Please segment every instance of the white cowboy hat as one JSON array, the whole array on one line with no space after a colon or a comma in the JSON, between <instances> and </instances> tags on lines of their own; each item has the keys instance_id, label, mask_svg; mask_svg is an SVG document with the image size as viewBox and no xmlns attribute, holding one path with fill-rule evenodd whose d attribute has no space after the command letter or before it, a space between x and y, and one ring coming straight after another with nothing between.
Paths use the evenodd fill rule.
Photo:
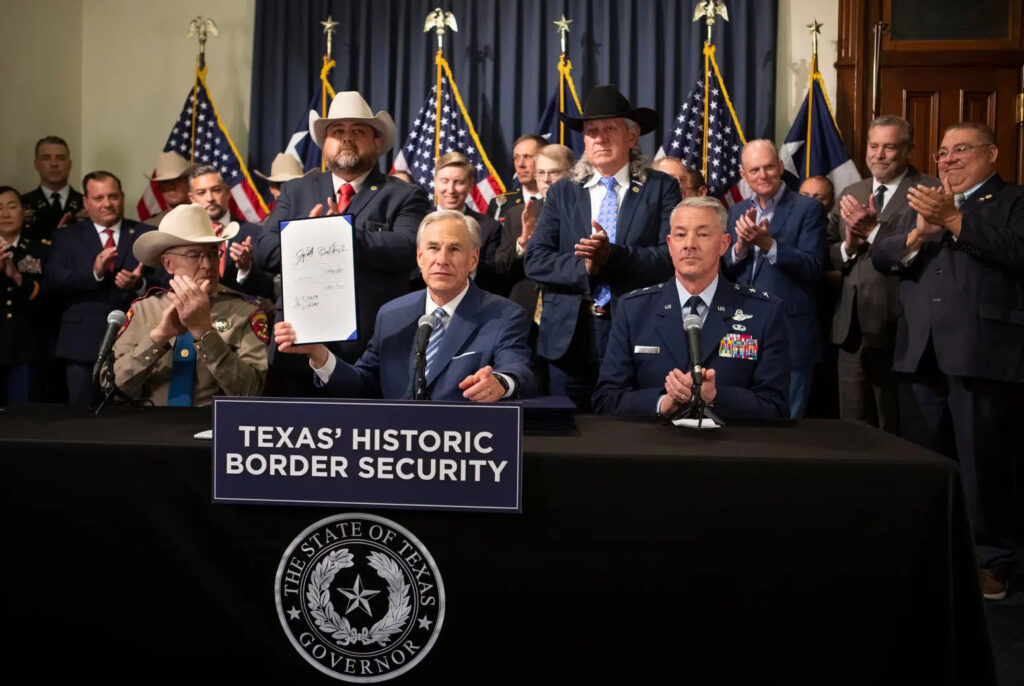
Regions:
<instances>
[{"instance_id":1,"label":"white cowboy hat","mask_svg":"<svg viewBox=\"0 0 1024 686\"><path fill-rule=\"evenodd\" d=\"M290 154L284 153L278 153L274 159L271 166L269 175L266 175L256 169L255 174L271 182L282 183L293 179L302 177L304 174L301 162L297 158Z\"/></svg>"},{"instance_id":2,"label":"white cowboy hat","mask_svg":"<svg viewBox=\"0 0 1024 686\"><path fill-rule=\"evenodd\" d=\"M216 233L211 221L203 207L197 204L183 204L169 211L160 222L158 229L145 232L135 240L133 247L134 254L138 261L147 266L156 267L161 266L161 255L169 248L186 245L210 246L223 243L238 234L239 228L238 223L232 222L224 227L219 237Z\"/></svg>"},{"instance_id":3,"label":"white cowboy hat","mask_svg":"<svg viewBox=\"0 0 1024 686\"><path fill-rule=\"evenodd\" d=\"M327 129L331 123L343 120L359 121L370 126L378 133L377 144L379 156L394 148L395 140L395 126L390 114L382 110L373 115L370 107L357 91L338 92L330 105L327 117L322 118L314 111L310 110L309 121L309 130L314 143L319 147L323 147Z\"/></svg>"},{"instance_id":4,"label":"white cowboy hat","mask_svg":"<svg viewBox=\"0 0 1024 686\"><path fill-rule=\"evenodd\" d=\"M192 165L187 160L177 153L173 151L160 152L156 166L155 171L152 177L148 174L142 174L147 180L164 181L177 179L183 177L188 174Z\"/></svg>"}]
</instances>

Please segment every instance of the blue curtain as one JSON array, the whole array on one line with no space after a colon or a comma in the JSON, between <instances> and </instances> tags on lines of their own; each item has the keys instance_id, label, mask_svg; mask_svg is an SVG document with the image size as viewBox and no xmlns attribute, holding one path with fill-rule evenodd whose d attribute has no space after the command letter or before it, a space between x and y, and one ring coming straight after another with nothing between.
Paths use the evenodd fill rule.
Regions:
<instances>
[{"instance_id":1,"label":"blue curtain","mask_svg":"<svg viewBox=\"0 0 1024 686\"><path fill-rule=\"evenodd\" d=\"M703 69L701 49L705 33L704 22L691 22L696 0L450 0L441 6L455 14L459 31L445 35L445 54L482 143L506 185L511 181L511 144L520 134L534 131L543 109L558 83L559 39L553 24L563 12L570 20L569 55L581 101L592 85L613 82L636 105L657 109L663 126L640 141L651 156L663 139L663 128L674 116ZM433 82L436 35L422 32L427 13L439 5L436 0L256 0L249 152L251 165L264 170L285 146L297 122L304 118L318 80L325 43L320 23L330 15L339 23L333 50L337 64L331 81L336 90L359 90L375 111L383 109L393 114L400 144ZM777 20L777 0L729 0L729 23L718 19L713 32L719 66L747 138L773 137Z\"/></svg>"}]
</instances>

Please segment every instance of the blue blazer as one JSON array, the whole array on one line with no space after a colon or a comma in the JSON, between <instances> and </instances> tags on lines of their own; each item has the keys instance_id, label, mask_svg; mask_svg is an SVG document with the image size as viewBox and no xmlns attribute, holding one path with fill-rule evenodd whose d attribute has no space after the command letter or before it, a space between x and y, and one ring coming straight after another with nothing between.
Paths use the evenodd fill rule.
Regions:
<instances>
[{"instance_id":1,"label":"blue blazer","mask_svg":"<svg viewBox=\"0 0 1024 686\"><path fill-rule=\"evenodd\" d=\"M770 232L777 245L777 260L773 266L762 254L757 257L757 272L752 276L755 264L754 249L750 250L744 259L735 264L729 264L732 249L722 258L723 272L728 279L742 286L751 286L779 297L783 301L789 336L791 366L802 366L817 363L821 360L822 334L818 321L816 288L824 270L827 217L820 202L787 189L780 198L770 224ZM735 224L738 218L752 207L750 199L733 205L728 214L728 230L735 244L736 238Z\"/></svg>"},{"instance_id":2,"label":"blue blazer","mask_svg":"<svg viewBox=\"0 0 1024 686\"><path fill-rule=\"evenodd\" d=\"M459 382L488 364L496 371L516 377L516 396L531 396L535 387L530 361L531 351L527 344L529 317L521 307L503 298L486 292L470 282L469 289L450 320L437 353L438 362L427 377L428 389L433 400L464 400ZM412 348L419 318L426 312L426 289L405 295L387 304L378 313L374 334L365 352L354 366L340 360L325 387L332 395L342 397L369 397L389 399L407 399L412 397L415 362Z\"/></svg>"},{"instance_id":3,"label":"blue blazer","mask_svg":"<svg viewBox=\"0 0 1024 686\"><path fill-rule=\"evenodd\" d=\"M669 278L673 272L666 243L671 212L682 199L677 180L658 171L648 170L646 182L633 179L619 209L615 243L611 245L611 256L595 280L588 276L583 258L575 257L573 247L578 241L592 233L590 191L571 179L564 179L551 186L524 259L525 274L542 286L543 309L538 341L538 354L550 360L560 359L568 348L574 334L582 300L593 300L593 290L598 280L609 284L614 302L619 295Z\"/></svg>"},{"instance_id":4,"label":"blue blazer","mask_svg":"<svg viewBox=\"0 0 1024 686\"><path fill-rule=\"evenodd\" d=\"M355 361L363 351L373 332L376 314L382 305L408 291L409 274L416 268L416 234L420 221L431 209L426 193L419 187L385 175L375 167L369 174L359 191L352 199L344 214L352 215L355 234L355 275L359 340L334 344L331 349L348 361ZM306 218L315 205L325 203L334 193L330 172L310 174L285 183L272 212L265 221L254 251L254 263L264 271L277 275L281 270L280 237L280 222L291 219ZM307 373L309 366L299 359L298 372L304 365Z\"/></svg>"},{"instance_id":5,"label":"blue blazer","mask_svg":"<svg viewBox=\"0 0 1024 686\"><path fill-rule=\"evenodd\" d=\"M100 343L107 326L106 318L111 311L117 309L127 312L132 302L137 296L136 292L123 290L114 285L114 275L108 274L97 283L92 270L96 256L103 248L103 243L91 220L85 220L54 232L48 260L44 269L44 286L50 292L56 294L63 300L61 320L56 349L56 357L79 361L91 361L96 359ZM139 264L133 253L134 242L141 235L158 227L123 219L121 225L114 273L123 269L134 270ZM147 267L141 273L151 281L154 270Z\"/></svg>"},{"instance_id":6,"label":"blue blazer","mask_svg":"<svg viewBox=\"0 0 1024 686\"><path fill-rule=\"evenodd\" d=\"M960 237L955 241L947 230L927 240L916 257L905 268L900 260L909 231L916 225L916 214L912 213L901 231L877 241L872 251L873 264L881 272L899 275L900 316L897 325L893 370L900 372L915 373L930 337L939 367L944 374L1019 383L1024 382L1024 207L1024 187L1006 183L996 174L975 191L960 208L963 217Z\"/></svg>"},{"instance_id":7,"label":"blue blazer","mask_svg":"<svg viewBox=\"0 0 1024 686\"><path fill-rule=\"evenodd\" d=\"M776 419L789 417L789 365L787 351L787 334L782 303L773 296L731 283L721 277L702 328L700 358L704 367L716 370L717 395L713 409L724 419ZM642 289L621 298L615 311L609 343L593 398L594 411L601 413L650 416L656 414L659 396L664 393L665 377L674 369L690 371L690 350L683 326L680 298L674 278L665 283ZM752 359L749 348L743 356L722 348L730 336L751 336L756 343L756 359Z\"/></svg>"}]
</instances>

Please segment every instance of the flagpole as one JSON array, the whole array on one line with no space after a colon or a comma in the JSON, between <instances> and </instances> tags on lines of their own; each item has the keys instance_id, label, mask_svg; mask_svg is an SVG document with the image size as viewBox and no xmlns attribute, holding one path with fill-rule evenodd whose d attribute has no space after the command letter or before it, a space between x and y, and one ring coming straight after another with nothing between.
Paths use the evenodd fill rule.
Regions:
<instances>
[{"instance_id":1,"label":"flagpole","mask_svg":"<svg viewBox=\"0 0 1024 686\"><path fill-rule=\"evenodd\" d=\"M565 88L568 66L567 50L568 46L567 36L570 30L569 25L573 21L566 18L563 13L557 21L553 22L560 37L560 42L561 52L558 65L559 77L559 114L565 114ZM559 144L565 145L565 126L563 121L559 117Z\"/></svg>"},{"instance_id":2,"label":"flagpole","mask_svg":"<svg viewBox=\"0 0 1024 686\"><path fill-rule=\"evenodd\" d=\"M328 110L328 94L334 97L334 92L328 81L328 73L335 65L332 55L332 48L333 36L339 23L333 20L333 16L329 14L328 19L319 23L323 26L323 31L326 36L326 51L322 60L322 67L320 75L321 87L321 117L326 117ZM326 171L326 160L321 153L321 172Z\"/></svg>"},{"instance_id":3,"label":"flagpole","mask_svg":"<svg viewBox=\"0 0 1024 686\"><path fill-rule=\"evenodd\" d=\"M219 33L216 24L212 19L197 16L190 21L186 39L197 38L199 43L199 50L194 78L192 98L192 114L190 144L190 163L194 163L195 151L195 138L197 119L197 108L198 88L201 79L205 79L207 71L205 60L205 47L209 34L217 37Z\"/></svg>"},{"instance_id":4,"label":"flagpole","mask_svg":"<svg viewBox=\"0 0 1024 686\"><path fill-rule=\"evenodd\" d=\"M427 14L424 30L425 34L432 29L436 31L438 45L435 57L436 73L435 106L435 164L440 155L440 145L442 102L442 76L445 62L443 56L444 35L446 31L446 26L457 33L458 28L454 14L450 11L445 12L439 7ZM436 188L434 193L435 205L437 204L437 193Z\"/></svg>"},{"instance_id":5,"label":"flagpole","mask_svg":"<svg viewBox=\"0 0 1024 686\"><path fill-rule=\"evenodd\" d=\"M810 31L812 46L812 52L809 79L807 120L807 128L805 142L805 163L804 180L810 176L813 112L813 90L818 70L817 62L818 54L818 37L822 24L815 19L807 27Z\"/></svg>"}]
</instances>

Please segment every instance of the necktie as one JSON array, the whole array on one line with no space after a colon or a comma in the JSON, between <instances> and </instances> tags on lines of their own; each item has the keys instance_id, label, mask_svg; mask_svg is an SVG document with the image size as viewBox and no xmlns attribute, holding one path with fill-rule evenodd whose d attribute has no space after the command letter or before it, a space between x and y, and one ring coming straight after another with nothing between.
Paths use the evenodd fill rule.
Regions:
<instances>
[{"instance_id":1,"label":"necktie","mask_svg":"<svg viewBox=\"0 0 1024 686\"><path fill-rule=\"evenodd\" d=\"M880 215L884 206L885 196L887 191L887 187L883 185L880 185L874 195L874 204L876 215Z\"/></svg>"},{"instance_id":2,"label":"necktie","mask_svg":"<svg viewBox=\"0 0 1024 686\"><path fill-rule=\"evenodd\" d=\"M607 190L601 202L597 220L608 236L610 243L615 243L618 208L618 197L616 192L617 182L614 177L602 177L599 183ZM611 298L610 287L603 281L596 284L595 304L603 307L609 303Z\"/></svg>"},{"instance_id":3,"label":"necktie","mask_svg":"<svg viewBox=\"0 0 1024 686\"><path fill-rule=\"evenodd\" d=\"M113 236L113 231L111 228L107 228L103 231L106 235L106 240L104 244L104 249L112 248L116 248ZM115 272L115 267L114 260L112 260L108 263L107 270L110 274Z\"/></svg>"},{"instance_id":4,"label":"necktie","mask_svg":"<svg viewBox=\"0 0 1024 686\"><path fill-rule=\"evenodd\" d=\"M699 308L703 303L702 299L698 296L692 296L686 301L686 305L689 309L688 314L694 314L700 316Z\"/></svg>"},{"instance_id":5,"label":"necktie","mask_svg":"<svg viewBox=\"0 0 1024 686\"><path fill-rule=\"evenodd\" d=\"M958 209L962 206L965 200L965 194L961 193L954 194L954 206Z\"/></svg>"},{"instance_id":6,"label":"necktie","mask_svg":"<svg viewBox=\"0 0 1024 686\"><path fill-rule=\"evenodd\" d=\"M193 390L195 367L195 360L193 343L194 339L191 333L186 332L177 336L173 353L171 375L168 392L167 406L191 407L193 403Z\"/></svg>"},{"instance_id":7,"label":"necktie","mask_svg":"<svg viewBox=\"0 0 1024 686\"><path fill-rule=\"evenodd\" d=\"M54 192L50 194L51 204L54 211L59 213L62 209L60 197L60 193Z\"/></svg>"},{"instance_id":8,"label":"necktie","mask_svg":"<svg viewBox=\"0 0 1024 686\"><path fill-rule=\"evenodd\" d=\"M445 332L445 310L439 306L433 313L437 321L437 325L429 337L426 353L426 365L425 372L428 377L432 371L440 344Z\"/></svg>"},{"instance_id":9,"label":"necktie","mask_svg":"<svg viewBox=\"0 0 1024 686\"><path fill-rule=\"evenodd\" d=\"M339 189L338 196L338 211L340 215L348 206L355 192L354 188L348 183L344 183Z\"/></svg>"},{"instance_id":10,"label":"necktie","mask_svg":"<svg viewBox=\"0 0 1024 686\"><path fill-rule=\"evenodd\" d=\"M222 278L225 272L226 259L228 251L227 250L227 242L222 247L223 251L220 256L219 267L219 273ZM216 237L221 237L223 230L223 225L219 222L212 222L212 227L215 231Z\"/></svg>"}]
</instances>

